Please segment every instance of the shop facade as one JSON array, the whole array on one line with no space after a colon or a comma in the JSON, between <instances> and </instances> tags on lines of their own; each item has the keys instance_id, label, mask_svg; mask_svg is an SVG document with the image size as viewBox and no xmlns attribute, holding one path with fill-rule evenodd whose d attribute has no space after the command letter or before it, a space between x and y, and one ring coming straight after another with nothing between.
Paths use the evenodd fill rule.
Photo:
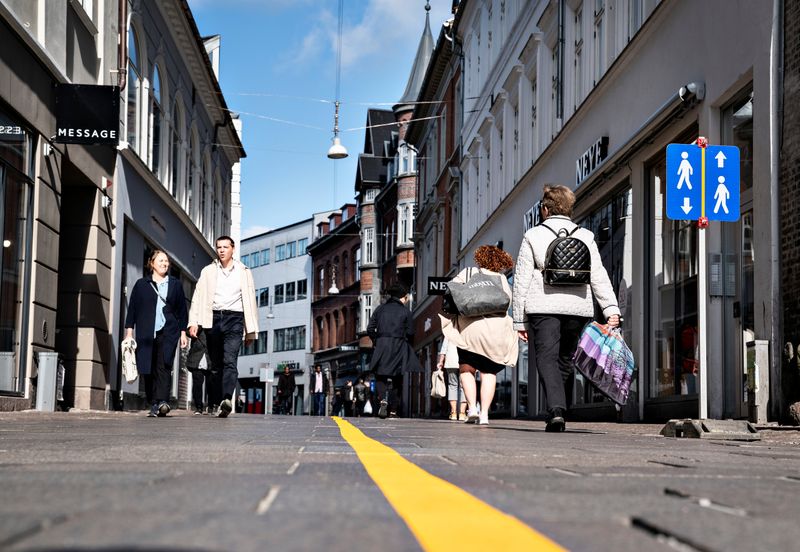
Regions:
<instances>
[{"instance_id":1,"label":"shop facade","mask_svg":"<svg viewBox=\"0 0 800 552\"><path fill-rule=\"evenodd\" d=\"M567 184L577 193L574 221L593 230L623 313L623 332L636 357L638 372L630 402L621 412L577 376L573 392L573 415L578 418L648 420L699 416L700 374L706 370L708 418L739 418L748 416L748 344L762 340L770 345L770 396L778 397L777 312L774 305L777 262L770 221L776 217L770 165L776 144L770 132L770 111L777 108L770 90L772 13L753 5L729 14L724 2L687 3L667 1L639 3L644 11L625 12L634 2L534 2L504 16L512 18L492 50L486 51L486 26L492 2L467 2L457 24L465 53L466 101L463 127L461 265L469 264L473 250L483 244L501 244L515 257L524 231L535 223L543 184ZM715 223L701 231L695 222L667 220L665 206L667 143L691 143L701 135L712 144L736 145L741 151L741 219L734 223ZM528 348L522 346L519 363L511 376L512 414L535 417L546 410ZM723 15L728 31L700 49L694 45L704 32L702 21ZM483 74L474 68L478 55L493 62ZM706 270L706 293L700 296L701 256Z\"/></svg>"}]
</instances>

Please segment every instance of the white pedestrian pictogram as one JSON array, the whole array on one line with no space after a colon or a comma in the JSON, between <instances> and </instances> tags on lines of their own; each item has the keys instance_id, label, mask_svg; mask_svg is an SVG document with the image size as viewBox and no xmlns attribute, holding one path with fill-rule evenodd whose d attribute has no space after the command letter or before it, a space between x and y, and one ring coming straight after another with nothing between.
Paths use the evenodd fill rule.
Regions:
<instances>
[{"instance_id":1,"label":"white pedestrian pictogram","mask_svg":"<svg viewBox=\"0 0 800 552\"><path fill-rule=\"evenodd\" d=\"M688 190L692 190L692 185L690 181L689 176L693 174L693 169L688 159L688 152L682 152L681 155L682 160L679 165L677 173L680 177L677 185L677 189L681 189L685 181Z\"/></svg>"},{"instance_id":2,"label":"white pedestrian pictogram","mask_svg":"<svg viewBox=\"0 0 800 552\"><path fill-rule=\"evenodd\" d=\"M727 201L730 197L730 192L724 184L725 180L724 176L719 176L718 179L719 184L716 190L714 195L714 199L716 199L716 203L714 209L715 214L719 212L721 206L725 214L728 214L729 212L727 205Z\"/></svg>"}]
</instances>

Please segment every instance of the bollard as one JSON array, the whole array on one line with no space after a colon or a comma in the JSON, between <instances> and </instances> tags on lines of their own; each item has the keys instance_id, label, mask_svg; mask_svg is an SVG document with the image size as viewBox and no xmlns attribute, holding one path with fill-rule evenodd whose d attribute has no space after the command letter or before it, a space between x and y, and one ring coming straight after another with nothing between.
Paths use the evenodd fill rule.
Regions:
<instances>
[{"instance_id":1,"label":"bollard","mask_svg":"<svg viewBox=\"0 0 800 552\"><path fill-rule=\"evenodd\" d=\"M56 401L56 394L58 370L58 353L52 352L37 352L38 370L36 394L36 410L52 412L55 411Z\"/></svg>"}]
</instances>

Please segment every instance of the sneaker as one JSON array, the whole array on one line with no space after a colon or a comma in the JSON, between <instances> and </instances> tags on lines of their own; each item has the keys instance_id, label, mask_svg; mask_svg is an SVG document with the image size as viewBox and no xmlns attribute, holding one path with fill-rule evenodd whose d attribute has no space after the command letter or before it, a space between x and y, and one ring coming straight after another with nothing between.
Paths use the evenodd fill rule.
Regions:
<instances>
[{"instance_id":1,"label":"sneaker","mask_svg":"<svg viewBox=\"0 0 800 552\"><path fill-rule=\"evenodd\" d=\"M477 407L473 407L468 409L466 421L465 423L469 423L472 424L477 422L479 418L479 411Z\"/></svg>"},{"instance_id":2,"label":"sneaker","mask_svg":"<svg viewBox=\"0 0 800 552\"><path fill-rule=\"evenodd\" d=\"M453 421L457 420L457 416L456 413L451 413L449 416L449 420Z\"/></svg>"},{"instance_id":3,"label":"sneaker","mask_svg":"<svg viewBox=\"0 0 800 552\"><path fill-rule=\"evenodd\" d=\"M158 405L157 403L153 403L147 415L147 417L156 417L158 414Z\"/></svg>"},{"instance_id":4,"label":"sneaker","mask_svg":"<svg viewBox=\"0 0 800 552\"><path fill-rule=\"evenodd\" d=\"M232 411L232 404L230 399L224 399L220 405L219 410L217 416L221 418L227 418Z\"/></svg>"},{"instance_id":5,"label":"sneaker","mask_svg":"<svg viewBox=\"0 0 800 552\"><path fill-rule=\"evenodd\" d=\"M386 400L382 400L381 399L380 404L378 411L378 417L382 419L384 419L387 417L388 403Z\"/></svg>"},{"instance_id":6,"label":"sneaker","mask_svg":"<svg viewBox=\"0 0 800 552\"><path fill-rule=\"evenodd\" d=\"M480 425L487 425L489 424L488 419L488 414L481 413L479 416L477 424Z\"/></svg>"},{"instance_id":7,"label":"sneaker","mask_svg":"<svg viewBox=\"0 0 800 552\"><path fill-rule=\"evenodd\" d=\"M201 406L199 407L194 407L193 414L193 415L197 416L198 415L202 415L206 414L206 410Z\"/></svg>"},{"instance_id":8,"label":"sneaker","mask_svg":"<svg viewBox=\"0 0 800 552\"><path fill-rule=\"evenodd\" d=\"M168 403L163 401L158 404L157 412L157 416L160 417L166 417L168 413L169 413L171 409Z\"/></svg>"}]
</instances>

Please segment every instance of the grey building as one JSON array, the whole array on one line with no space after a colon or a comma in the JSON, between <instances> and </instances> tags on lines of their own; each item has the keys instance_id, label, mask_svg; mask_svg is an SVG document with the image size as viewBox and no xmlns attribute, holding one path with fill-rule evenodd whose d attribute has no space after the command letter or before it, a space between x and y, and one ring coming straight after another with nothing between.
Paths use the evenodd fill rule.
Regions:
<instances>
[{"instance_id":1,"label":"grey building","mask_svg":"<svg viewBox=\"0 0 800 552\"><path fill-rule=\"evenodd\" d=\"M164 249L171 257L173 273L183 280L188 296L201 268L213 258L212 236L229 231L232 167L245 154L186 0L101 2L88 0L53 0L46 2L0 0L0 124L9 132L0 132L0 175L3 197L2 312L0 316L0 408L28 408L37 390L37 352L56 351L65 365L63 405L96 409L120 407L129 396L135 405L139 386L121 382L118 354L128 290L144 272L144 260L152 248ZM120 139L117 146L61 144L56 139L56 95L59 85L119 85L119 117L113 126Z\"/></svg>"}]
</instances>

